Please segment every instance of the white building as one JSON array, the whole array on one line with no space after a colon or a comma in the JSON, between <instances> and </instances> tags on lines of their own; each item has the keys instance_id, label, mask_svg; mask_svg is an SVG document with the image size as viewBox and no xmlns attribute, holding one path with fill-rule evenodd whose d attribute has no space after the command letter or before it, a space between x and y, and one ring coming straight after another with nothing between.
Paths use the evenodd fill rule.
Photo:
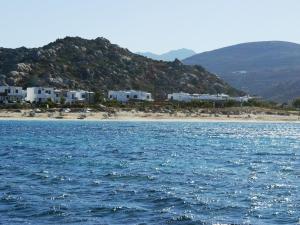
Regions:
<instances>
[{"instance_id":1,"label":"white building","mask_svg":"<svg viewBox=\"0 0 300 225\"><path fill-rule=\"evenodd\" d=\"M54 89L55 88L43 87L29 87L28 86L27 91L26 101L28 101L32 103L34 102L39 103L47 102L48 100L49 99L54 102L55 102L54 96L55 98Z\"/></svg>"},{"instance_id":2,"label":"white building","mask_svg":"<svg viewBox=\"0 0 300 225\"><path fill-rule=\"evenodd\" d=\"M76 102L89 103L93 103L94 101L94 97L95 93L93 92L81 90L77 90L79 91L75 91L75 100ZM72 97L73 99L73 94Z\"/></svg>"},{"instance_id":3,"label":"white building","mask_svg":"<svg viewBox=\"0 0 300 225\"><path fill-rule=\"evenodd\" d=\"M65 103L70 104L72 104L76 102L76 91L70 90L68 91L64 91L62 92L62 96L65 100Z\"/></svg>"},{"instance_id":4,"label":"white building","mask_svg":"<svg viewBox=\"0 0 300 225\"><path fill-rule=\"evenodd\" d=\"M189 102L193 100L194 100L191 94L182 92L178 93L176 93L168 94L168 100L179 101L185 102Z\"/></svg>"},{"instance_id":5,"label":"white building","mask_svg":"<svg viewBox=\"0 0 300 225\"><path fill-rule=\"evenodd\" d=\"M22 87L10 86L0 86L0 101L1 103L16 102L20 102L24 100L25 100L26 93L27 92L23 90Z\"/></svg>"},{"instance_id":6,"label":"white building","mask_svg":"<svg viewBox=\"0 0 300 225\"><path fill-rule=\"evenodd\" d=\"M108 99L111 100L115 100L121 102L126 102L130 100L148 101L153 101L151 93L140 91L133 90L130 90L126 91L109 91L108 94Z\"/></svg>"},{"instance_id":7,"label":"white building","mask_svg":"<svg viewBox=\"0 0 300 225\"><path fill-rule=\"evenodd\" d=\"M252 98L248 96L238 97L230 97L229 95L223 94L217 94L213 95L207 94L192 94L181 92L180 93L176 93L168 94L168 100L180 101L182 102L201 101L224 101L231 100L241 102L247 102L247 101Z\"/></svg>"},{"instance_id":8,"label":"white building","mask_svg":"<svg viewBox=\"0 0 300 225\"><path fill-rule=\"evenodd\" d=\"M60 103L62 98L62 93L63 95L62 90L60 90L54 89L53 94L51 98L52 101L56 103Z\"/></svg>"},{"instance_id":9,"label":"white building","mask_svg":"<svg viewBox=\"0 0 300 225\"><path fill-rule=\"evenodd\" d=\"M232 97L229 99L239 102L247 102L251 99L252 99L254 98L248 95L246 96L236 97Z\"/></svg>"},{"instance_id":10,"label":"white building","mask_svg":"<svg viewBox=\"0 0 300 225\"><path fill-rule=\"evenodd\" d=\"M94 97L95 93L93 92L82 90L63 90L61 96L65 99L65 103L69 104L78 103L87 103L91 104L94 103Z\"/></svg>"},{"instance_id":11,"label":"white building","mask_svg":"<svg viewBox=\"0 0 300 225\"><path fill-rule=\"evenodd\" d=\"M94 92L92 92L81 90L58 90L53 88L43 87L30 87L28 88L27 89L27 95L26 100L32 103L34 102L39 103L48 102L46 101L50 100L55 103L60 103L63 98L64 102L68 104L72 104L77 102L80 103L93 103L94 101Z\"/></svg>"}]
</instances>

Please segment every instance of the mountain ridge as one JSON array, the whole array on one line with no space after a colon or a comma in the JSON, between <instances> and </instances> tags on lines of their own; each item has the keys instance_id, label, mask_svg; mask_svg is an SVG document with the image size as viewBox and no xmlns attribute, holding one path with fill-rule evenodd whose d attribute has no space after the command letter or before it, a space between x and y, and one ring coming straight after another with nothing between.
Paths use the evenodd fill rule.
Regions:
<instances>
[{"instance_id":1,"label":"mountain ridge","mask_svg":"<svg viewBox=\"0 0 300 225\"><path fill-rule=\"evenodd\" d=\"M139 52L135 53L155 60L172 61L173 61L176 59L182 60L186 58L196 54L193 50L184 48L180 48L182 49L172 50L162 54L157 54L150 52Z\"/></svg>"},{"instance_id":2,"label":"mountain ridge","mask_svg":"<svg viewBox=\"0 0 300 225\"><path fill-rule=\"evenodd\" d=\"M260 42L255 42L243 43L222 48L198 54L183 60L183 63L190 65L195 65L200 64L207 69L215 73L234 87L240 89L253 95L259 95L270 100L281 102L286 102L291 100L300 96L300 88L297 90L289 90L289 87L295 87L294 83L298 83L300 80L300 45L296 43L280 41L264 41Z\"/></svg>"},{"instance_id":3,"label":"mountain ridge","mask_svg":"<svg viewBox=\"0 0 300 225\"><path fill-rule=\"evenodd\" d=\"M200 66L188 66L183 64L178 60L171 62L156 61L133 53L126 49L110 43L106 38L98 38L91 40L85 39L78 37L65 37L38 48L27 48L23 47L15 49L0 48L0 85L17 85L25 87L32 86L51 86L59 88L68 88L85 89L105 92L111 89L139 89L152 92L157 99L164 99L168 93L182 91L196 93L225 93L233 95L239 95L244 93L231 87L225 82L221 80L214 74L210 73Z\"/></svg>"}]
</instances>

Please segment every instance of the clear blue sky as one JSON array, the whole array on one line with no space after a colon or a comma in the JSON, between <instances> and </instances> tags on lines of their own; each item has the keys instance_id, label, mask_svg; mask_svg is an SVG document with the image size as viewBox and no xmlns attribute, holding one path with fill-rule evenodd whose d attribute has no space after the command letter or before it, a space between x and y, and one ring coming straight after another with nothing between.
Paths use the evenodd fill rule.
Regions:
<instances>
[{"instance_id":1,"label":"clear blue sky","mask_svg":"<svg viewBox=\"0 0 300 225\"><path fill-rule=\"evenodd\" d=\"M200 52L238 43L253 41L270 40L280 40L300 43L300 0L0 0L0 46L13 48L22 46L31 47L38 47L65 36L79 36L90 39L100 36L106 37L113 42L134 51L149 51L160 53L170 50L184 47Z\"/></svg>"}]
</instances>

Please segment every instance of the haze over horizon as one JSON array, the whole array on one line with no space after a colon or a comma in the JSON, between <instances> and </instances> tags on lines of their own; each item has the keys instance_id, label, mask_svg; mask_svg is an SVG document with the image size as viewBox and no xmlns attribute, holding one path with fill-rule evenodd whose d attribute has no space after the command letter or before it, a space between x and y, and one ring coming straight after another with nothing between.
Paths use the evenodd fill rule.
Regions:
<instances>
[{"instance_id":1,"label":"haze over horizon","mask_svg":"<svg viewBox=\"0 0 300 225\"><path fill-rule=\"evenodd\" d=\"M135 52L152 52L158 54L164 53L171 50L184 48L191 49L198 53L245 42L266 41L284 41L300 43L300 32L298 28L300 24L298 17L300 9L300 2L296 0L281 1L277 0L254 1L248 0L243 1L233 0L210 1L206 0L172 1L147 0L143 1L133 0L120 1L114 0L108 2L102 0L98 1L94 0L85 1L75 0L71 3L66 0L51 0L46 1L32 0L22 2L15 0L0 3L2 11L0 16L1 36L0 47L14 48L23 46L28 47L40 47L59 38L67 36L77 36L90 39L98 37L105 37L112 42Z\"/></svg>"}]
</instances>

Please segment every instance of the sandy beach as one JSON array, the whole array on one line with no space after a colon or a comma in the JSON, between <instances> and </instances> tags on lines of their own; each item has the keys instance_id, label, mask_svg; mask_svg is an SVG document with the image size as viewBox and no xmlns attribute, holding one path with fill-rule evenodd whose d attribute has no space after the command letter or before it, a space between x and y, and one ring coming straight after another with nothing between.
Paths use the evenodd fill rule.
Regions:
<instances>
[{"instance_id":1,"label":"sandy beach","mask_svg":"<svg viewBox=\"0 0 300 225\"><path fill-rule=\"evenodd\" d=\"M300 123L300 116L295 114L285 115L272 115L263 113L257 114L251 114L243 113L239 115L231 115L200 113L188 113L178 112L173 114L167 113L151 113L136 111L118 111L114 113L100 112L62 112L37 112L33 114L35 115L30 114L30 110L0 110L0 120L77 120L100 121L172 121L203 122L207 121L216 122L285 122L295 122Z\"/></svg>"}]
</instances>

